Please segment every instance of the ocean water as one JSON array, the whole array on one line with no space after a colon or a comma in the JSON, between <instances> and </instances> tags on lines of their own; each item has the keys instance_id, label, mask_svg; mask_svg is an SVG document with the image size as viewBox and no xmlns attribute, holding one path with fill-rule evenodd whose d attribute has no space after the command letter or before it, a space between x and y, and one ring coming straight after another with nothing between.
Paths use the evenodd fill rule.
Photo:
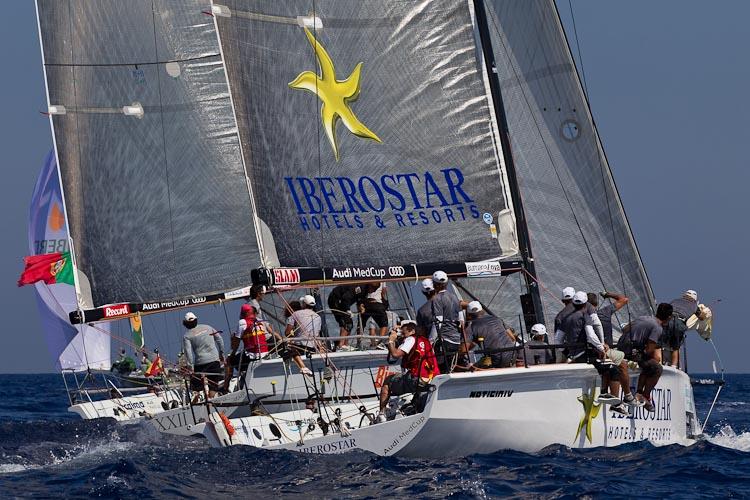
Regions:
<instances>
[{"instance_id":1,"label":"ocean water","mask_svg":"<svg viewBox=\"0 0 750 500\"><path fill-rule=\"evenodd\" d=\"M496 497L551 498L645 497L654 498L750 498L750 375L730 375L706 429L707 439L692 446L654 446L648 443L636 443L612 449L573 450L557 445L536 454L506 452L443 460L420 460L377 457L364 452L335 456L314 456L282 451L260 451L244 447L216 450L207 448L201 439L185 439L160 435L143 423L120 425L110 421L83 421L66 411L67 403L61 379L58 375L0 375L0 498L28 497L43 498L156 498L173 497L202 498L263 498L270 497L329 498L356 497L483 498ZM713 386L695 386L695 395L700 418L704 418L717 388Z\"/></svg>"}]
</instances>

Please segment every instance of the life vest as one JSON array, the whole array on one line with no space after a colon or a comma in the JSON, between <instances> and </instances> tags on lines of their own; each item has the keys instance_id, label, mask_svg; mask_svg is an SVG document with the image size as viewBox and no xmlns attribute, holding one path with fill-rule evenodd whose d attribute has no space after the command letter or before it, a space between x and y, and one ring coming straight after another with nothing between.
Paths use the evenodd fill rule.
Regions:
<instances>
[{"instance_id":1,"label":"life vest","mask_svg":"<svg viewBox=\"0 0 750 500\"><path fill-rule=\"evenodd\" d=\"M424 382L429 382L435 376L440 374L436 358L431 344L428 339L420 335L415 336L415 344L408 354L402 360L402 368L410 373Z\"/></svg>"},{"instance_id":2,"label":"life vest","mask_svg":"<svg viewBox=\"0 0 750 500\"><path fill-rule=\"evenodd\" d=\"M248 324L241 337L243 342L244 348L247 352L258 353L264 353L268 352L268 347L266 337L267 331L263 322L255 321Z\"/></svg>"}]
</instances>

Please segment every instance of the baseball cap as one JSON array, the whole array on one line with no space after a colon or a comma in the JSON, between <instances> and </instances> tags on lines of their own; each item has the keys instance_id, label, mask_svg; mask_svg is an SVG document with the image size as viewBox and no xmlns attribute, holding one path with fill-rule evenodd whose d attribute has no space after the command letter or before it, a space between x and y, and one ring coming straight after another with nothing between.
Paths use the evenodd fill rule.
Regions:
<instances>
[{"instance_id":1,"label":"baseball cap","mask_svg":"<svg viewBox=\"0 0 750 500\"><path fill-rule=\"evenodd\" d=\"M588 297L586 293L582 291L581 291L574 293L572 300L573 304L577 305L581 305L586 303L588 301Z\"/></svg>"},{"instance_id":2,"label":"baseball cap","mask_svg":"<svg viewBox=\"0 0 750 500\"><path fill-rule=\"evenodd\" d=\"M545 335L548 333L544 324L538 324L540 323L533 325L530 330L533 335Z\"/></svg>"},{"instance_id":3,"label":"baseball cap","mask_svg":"<svg viewBox=\"0 0 750 500\"><path fill-rule=\"evenodd\" d=\"M576 292L574 288L570 287L565 287L562 291L562 300L569 300L573 298Z\"/></svg>"},{"instance_id":4,"label":"baseball cap","mask_svg":"<svg viewBox=\"0 0 750 500\"><path fill-rule=\"evenodd\" d=\"M433 280L429 278L426 278L421 282L422 290L426 292L434 291L434 287Z\"/></svg>"},{"instance_id":5,"label":"baseball cap","mask_svg":"<svg viewBox=\"0 0 750 500\"><path fill-rule=\"evenodd\" d=\"M687 298L691 298L692 300L697 301L698 300L698 296L697 292L691 289L688 290L687 290L683 293L683 297Z\"/></svg>"},{"instance_id":6,"label":"baseball cap","mask_svg":"<svg viewBox=\"0 0 750 500\"><path fill-rule=\"evenodd\" d=\"M299 301L303 304L310 306L314 306L316 303L315 298L311 295L307 294L309 295L304 295L300 297Z\"/></svg>"},{"instance_id":7,"label":"baseball cap","mask_svg":"<svg viewBox=\"0 0 750 500\"><path fill-rule=\"evenodd\" d=\"M483 308L480 302L478 301L471 301L467 306L467 312L470 313L475 313L479 312L483 310Z\"/></svg>"},{"instance_id":8,"label":"baseball cap","mask_svg":"<svg viewBox=\"0 0 750 500\"><path fill-rule=\"evenodd\" d=\"M408 319L401 321L401 323L400 324L402 328L405 326L411 326L412 328L416 328L417 324L415 320Z\"/></svg>"},{"instance_id":9,"label":"baseball cap","mask_svg":"<svg viewBox=\"0 0 750 500\"><path fill-rule=\"evenodd\" d=\"M187 312L184 317L184 320L187 321L192 321L197 320L197 316L192 312Z\"/></svg>"},{"instance_id":10,"label":"baseball cap","mask_svg":"<svg viewBox=\"0 0 750 500\"><path fill-rule=\"evenodd\" d=\"M448 281L448 275L443 271L439 270L435 272L434 272L432 276L432 281L435 283L447 283Z\"/></svg>"}]
</instances>

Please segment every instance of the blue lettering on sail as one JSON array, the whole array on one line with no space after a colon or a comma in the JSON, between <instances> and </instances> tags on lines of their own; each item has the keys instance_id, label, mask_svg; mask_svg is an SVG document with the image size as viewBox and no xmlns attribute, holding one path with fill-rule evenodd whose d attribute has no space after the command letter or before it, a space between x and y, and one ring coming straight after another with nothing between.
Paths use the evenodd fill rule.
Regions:
<instances>
[{"instance_id":1,"label":"blue lettering on sail","mask_svg":"<svg viewBox=\"0 0 750 500\"><path fill-rule=\"evenodd\" d=\"M342 177L284 177L285 183L295 207L301 228L306 231L362 229L368 227L384 229L389 227L402 228L424 225L460 222L480 218L481 211L464 187L464 175L459 168L446 168L436 172L409 172L383 175L379 177L365 175L358 178Z\"/></svg>"}]
</instances>

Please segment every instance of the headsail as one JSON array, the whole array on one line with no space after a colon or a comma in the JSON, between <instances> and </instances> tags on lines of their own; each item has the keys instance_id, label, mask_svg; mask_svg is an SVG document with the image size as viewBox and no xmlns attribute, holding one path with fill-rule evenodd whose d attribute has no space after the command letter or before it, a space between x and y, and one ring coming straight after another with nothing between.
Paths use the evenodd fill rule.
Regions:
<instances>
[{"instance_id":1,"label":"headsail","mask_svg":"<svg viewBox=\"0 0 750 500\"><path fill-rule=\"evenodd\" d=\"M560 309L558 295L565 285L592 292L609 289L627 294L633 314L646 313L655 301L600 143L553 0L534 0L514 2L485 0L488 22L509 130L516 169L539 280L552 293L542 293L547 321ZM495 299L495 304L517 304L518 294L524 292L515 280L509 280ZM497 291L497 286L475 281L468 286L486 301Z\"/></svg>"},{"instance_id":2,"label":"headsail","mask_svg":"<svg viewBox=\"0 0 750 500\"><path fill-rule=\"evenodd\" d=\"M245 161L253 184L258 215L262 221L264 250L278 257L277 265L293 267L382 266L431 262L461 262L518 258L518 249L513 212L484 69L476 43L470 3L441 0L416 2L327 0L271 2L254 0L215 1L214 10L237 116Z\"/></svg>"},{"instance_id":3,"label":"headsail","mask_svg":"<svg viewBox=\"0 0 750 500\"><path fill-rule=\"evenodd\" d=\"M84 370L88 368L110 370L110 346L109 325L105 324L95 328L84 325L72 326L68 320L68 312L76 308L76 292L72 285L60 283L50 285L36 283L35 288L42 326L50 353L56 363L56 368L60 370ZM29 254L34 255L66 251L68 247L68 235L65 219L58 175L54 152L50 152L37 181L31 201L29 224Z\"/></svg>"},{"instance_id":4,"label":"headsail","mask_svg":"<svg viewBox=\"0 0 750 500\"><path fill-rule=\"evenodd\" d=\"M91 303L84 299L79 305L84 308L112 304L170 301L236 289L250 284L250 270L259 264L251 201L225 75L212 18L204 13L207 2L196 0L130 0L126 2L83 2L72 0L38 0L37 5L51 117L75 259L79 271L78 286L84 293L90 284ZM134 307L110 308L114 317L133 312Z\"/></svg>"}]
</instances>

